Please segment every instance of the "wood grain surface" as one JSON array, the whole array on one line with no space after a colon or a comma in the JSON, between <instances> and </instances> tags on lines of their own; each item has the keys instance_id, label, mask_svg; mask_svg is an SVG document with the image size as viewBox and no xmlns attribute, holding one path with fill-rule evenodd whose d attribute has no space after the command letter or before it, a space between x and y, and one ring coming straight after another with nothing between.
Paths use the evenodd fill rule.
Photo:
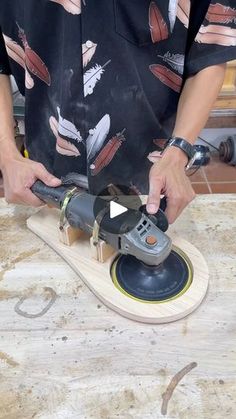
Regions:
<instances>
[{"instance_id":1,"label":"wood grain surface","mask_svg":"<svg viewBox=\"0 0 236 419\"><path fill-rule=\"evenodd\" d=\"M2 198L0 204L0 418L15 419L38 418L42 419L73 418L77 419L132 418L138 419L167 418L211 419L232 418L236 417L236 306L235 302L236 288L235 268L236 250L236 195L210 195L198 197L171 228L173 234L177 234L190 242L199 249L206 259L210 272L210 287L204 302L194 313L182 320L164 325L151 325L139 323L124 318L104 306L91 292L65 262L46 245L26 228L26 220L35 210L7 205Z\"/></svg>"}]
</instances>

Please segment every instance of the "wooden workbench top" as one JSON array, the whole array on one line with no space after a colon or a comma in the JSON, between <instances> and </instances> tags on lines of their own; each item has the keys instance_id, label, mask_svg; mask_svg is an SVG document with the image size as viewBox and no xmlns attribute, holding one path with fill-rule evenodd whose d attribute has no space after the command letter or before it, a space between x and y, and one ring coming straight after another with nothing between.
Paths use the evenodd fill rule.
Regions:
<instances>
[{"instance_id":1,"label":"wooden workbench top","mask_svg":"<svg viewBox=\"0 0 236 419\"><path fill-rule=\"evenodd\" d=\"M202 305L189 317L174 323L163 325L151 325L135 323L106 308L86 287L73 271L50 249L26 228L25 220L35 210L7 205L4 200L0 199L0 419L26 419L30 418L51 419L57 418L100 419L126 418L145 419L168 418L207 419L236 418L236 195L207 195L198 197L171 228L198 248L207 260L210 272L210 289Z\"/></svg>"}]
</instances>

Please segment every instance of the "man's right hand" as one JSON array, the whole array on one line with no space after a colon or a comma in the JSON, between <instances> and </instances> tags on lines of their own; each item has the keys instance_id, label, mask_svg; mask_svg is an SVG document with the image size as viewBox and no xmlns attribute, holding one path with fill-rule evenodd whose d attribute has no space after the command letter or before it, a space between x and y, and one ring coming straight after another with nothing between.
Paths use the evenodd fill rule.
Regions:
<instances>
[{"instance_id":1,"label":"man's right hand","mask_svg":"<svg viewBox=\"0 0 236 419\"><path fill-rule=\"evenodd\" d=\"M37 207L43 205L43 202L34 195L30 189L36 180L40 180L49 186L54 187L60 186L61 182L60 180L48 172L44 166L40 163L35 162L29 159L24 158L17 152L15 155L9 158L5 159L1 169L3 176L5 198L8 203L21 204Z\"/></svg>"}]
</instances>

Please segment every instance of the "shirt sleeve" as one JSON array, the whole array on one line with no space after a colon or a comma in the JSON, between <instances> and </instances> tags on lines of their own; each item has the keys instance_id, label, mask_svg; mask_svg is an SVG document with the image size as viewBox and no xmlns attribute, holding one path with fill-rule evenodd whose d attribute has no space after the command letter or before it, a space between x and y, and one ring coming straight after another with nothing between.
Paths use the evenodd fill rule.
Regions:
<instances>
[{"instance_id":1,"label":"shirt sleeve","mask_svg":"<svg viewBox=\"0 0 236 419\"><path fill-rule=\"evenodd\" d=\"M219 64L236 59L236 7L235 0L211 0L210 4L203 20L199 27L199 28L186 56L185 67L185 73L187 77L195 74L205 68L210 66ZM191 20L190 18L189 30L191 33Z\"/></svg>"},{"instance_id":2,"label":"shirt sleeve","mask_svg":"<svg viewBox=\"0 0 236 419\"><path fill-rule=\"evenodd\" d=\"M0 29L0 74L10 75L11 73L8 57L4 41L1 30L1 27Z\"/></svg>"}]
</instances>

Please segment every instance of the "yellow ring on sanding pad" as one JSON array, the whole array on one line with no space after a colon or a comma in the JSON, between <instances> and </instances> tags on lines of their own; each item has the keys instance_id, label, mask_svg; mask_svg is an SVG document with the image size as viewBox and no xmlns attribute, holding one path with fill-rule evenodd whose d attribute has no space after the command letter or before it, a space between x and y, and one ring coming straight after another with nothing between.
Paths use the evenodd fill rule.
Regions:
<instances>
[{"instance_id":1,"label":"yellow ring on sanding pad","mask_svg":"<svg viewBox=\"0 0 236 419\"><path fill-rule=\"evenodd\" d=\"M162 301L153 301L145 300L135 297L134 296L130 294L121 287L118 281L116 273L116 268L118 261L122 256L121 254L113 261L110 272L112 281L116 288L122 293L128 297L136 301L149 304L162 304L176 299L183 295L189 288L191 286L193 279L193 266L188 256L180 249L174 246L172 246L172 248L185 262L187 266L188 272L188 278L184 288L177 294L174 296L169 298Z\"/></svg>"}]
</instances>

